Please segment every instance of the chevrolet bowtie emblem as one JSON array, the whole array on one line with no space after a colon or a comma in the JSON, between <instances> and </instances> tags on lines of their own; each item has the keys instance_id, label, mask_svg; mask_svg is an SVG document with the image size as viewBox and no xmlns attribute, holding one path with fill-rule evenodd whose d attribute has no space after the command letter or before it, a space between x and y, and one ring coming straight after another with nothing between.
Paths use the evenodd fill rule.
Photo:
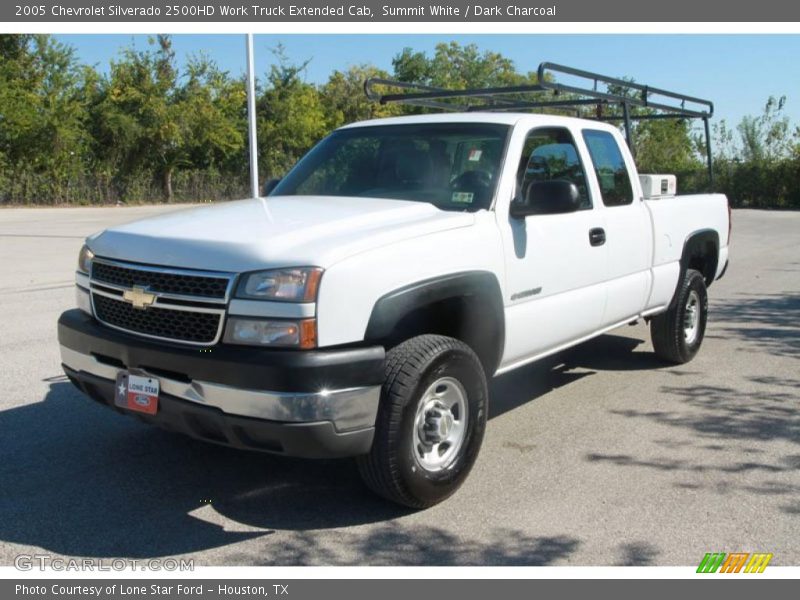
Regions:
<instances>
[{"instance_id":1,"label":"chevrolet bowtie emblem","mask_svg":"<svg viewBox=\"0 0 800 600\"><path fill-rule=\"evenodd\" d=\"M123 299L131 303L134 308L143 310L152 305L155 301L157 295L147 292L146 288L135 286L130 290L128 290L123 293Z\"/></svg>"}]
</instances>

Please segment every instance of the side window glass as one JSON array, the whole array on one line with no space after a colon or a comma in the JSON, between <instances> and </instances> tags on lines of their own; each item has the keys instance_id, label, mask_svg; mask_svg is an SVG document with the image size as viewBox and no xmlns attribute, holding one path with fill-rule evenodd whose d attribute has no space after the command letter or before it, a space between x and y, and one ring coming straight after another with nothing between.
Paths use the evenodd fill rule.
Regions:
<instances>
[{"instance_id":1,"label":"side window glass","mask_svg":"<svg viewBox=\"0 0 800 600\"><path fill-rule=\"evenodd\" d=\"M517 175L518 195L525 198L529 186L535 182L562 180L572 183L578 188L581 210L593 208L586 181L585 171L572 136L568 130L563 128L539 128L530 132L526 139Z\"/></svg>"},{"instance_id":2,"label":"side window glass","mask_svg":"<svg viewBox=\"0 0 800 600\"><path fill-rule=\"evenodd\" d=\"M588 148L594 167L601 193L603 204L610 207L632 204L633 199L633 191L628 170L621 151L614 136L610 132L593 130L584 130L583 136Z\"/></svg>"}]
</instances>

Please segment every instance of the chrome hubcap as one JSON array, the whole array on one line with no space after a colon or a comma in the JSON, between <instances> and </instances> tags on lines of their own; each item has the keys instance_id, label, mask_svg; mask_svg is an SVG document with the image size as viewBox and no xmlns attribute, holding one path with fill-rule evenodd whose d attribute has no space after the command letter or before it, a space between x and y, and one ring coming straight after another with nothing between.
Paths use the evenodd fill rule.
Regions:
<instances>
[{"instance_id":1,"label":"chrome hubcap","mask_svg":"<svg viewBox=\"0 0 800 600\"><path fill-rule=\"evenodd\" d=\"M465 437L467 421L467 408L466 393L462 385L455 378L443 377L432 383L423 394L417 408L414 426L414 455L418 465L428 471L437 471L448 468L457 457Z\"/></svg>"},{"instance_id":2,"label":"chrome hubcap","mask_svg":"<svg viewBox=\"0 0 800 600\"><path fill-rule=\"evenodd\" d=\"M700 321L700 301L699 296L696 291L691 291L688 296L685 307L683 325L685 342L690 345L694 343L698 337Z\"/></svg>"}]
</instances>

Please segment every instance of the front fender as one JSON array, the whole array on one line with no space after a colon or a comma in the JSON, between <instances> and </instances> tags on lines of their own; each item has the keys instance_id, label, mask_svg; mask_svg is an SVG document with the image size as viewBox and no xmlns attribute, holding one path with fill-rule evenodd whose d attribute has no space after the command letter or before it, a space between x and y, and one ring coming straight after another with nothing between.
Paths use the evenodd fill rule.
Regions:
<instances>
[{"instance_id":1,"label":"front fender","mask_svg":"<svg viewBox=\"0 0 800 600\"><path fill-rule=\"evenodd\" d=\"M445 333L462 340L474 349L490 375L496 370L502 355L505 333L504 310L501 288L495 274L485 271L468 271L439 276L404 286L382 296L374 305L365 334L365 341L372 343L401 341L406 333ZM423 313L438 306L436 313L430 315L440 321L425 321L432 331L402 331L404 324L410 316ZM440 314L443 309L452 314Z\"/></svg>"}]
</instances>

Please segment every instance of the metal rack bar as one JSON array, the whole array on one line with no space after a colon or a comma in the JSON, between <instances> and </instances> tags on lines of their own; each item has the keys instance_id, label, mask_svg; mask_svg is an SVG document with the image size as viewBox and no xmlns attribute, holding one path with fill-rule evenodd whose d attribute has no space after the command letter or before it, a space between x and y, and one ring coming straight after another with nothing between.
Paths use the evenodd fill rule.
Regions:
<instances>
[{"instance_id":1,"label":"metal rack bar","mask_svg":"<svg viewBox=\"0 0 800 600\"><path fill-rule=\"evenodd\" d=\"M553 108L580 108L590 106L597 106L596 115L578 115L584 118L605 121L620 121L624 125L626 141L633 154L634 150L632 121L668 119L702 119L704 123L706 158L710 185L713 189L714 180L709 121L715 110L711 101L638 83L549 62L542 62L537 69L537 84L464 89L446 89L422 84L378 78L367 79L364 84L365 93L370 100L383 104L398 103L440 110L468 112L487 111L522 111ZM585 85L558 82L557 74L585 81ZM603 115L603 106L619 106L623 114ZM377 85L404 90L400 93L382 94L375 89ZM446 101L454 99L466 99L467 103L457 104ZM633 107L649 109L645 112L632 111ZM600 83L606 86L605 92L598 89ZM524 100L525 95L532 95L531 100ZM470 98L478 101L470 103Z\"/></svg>"},{"instance_id":2,"label":"metal rack bar","mask_svg":"<svg viewBox=\"0 0 800 600\"><path fill-rule=\"evenodd\" d=\"M624 102L622 105L623 109L623 115L626 139L629 148L632 154L635 152L635 149L632 138L632 127L630 115L630 108L628 103Z\"/></svg>"},{"instance_id":3,"label":"metal rack bar","mask_svg":"<svg viewBox=\"0 0 800 600\"><path fill-rule=\"evenodd\" d=\"M713 190L715 182L713 168L713 164L711 144L711 139L709 123L709 119L707 117L703 119L704 123L705 140L706 144L707 165L710 189Z\"/></svg>"},{"instance_id":4,"label":"metal rack bar","mask_svg":"<svg viewBox=\"0 0 800 600\"><path fill-rule=\"evenodd\" d=\"M634 82L548 62L544 62L539 65L537 72L539 84L546 89L600 97L620 103L626 102L631 105L668 111L677 115L683 115L695 118L713 117L714 107L711 101ZM589 80L593 82L593 88L587 88L560 83L554 80L553 74L561 74ZM620 93L605 93L597 91L597 82L612 86L618 89ZM681 101L679 106L667 104L662 100L654 102L652 96ZM703 108L694 110L684 108L687 102L698 105ZM632 92L639 92L638 96Z\"/></svg>"},{"instance_id":5,"label":"metal rack bar","mask_svg":"<svg viewBox=\"0 0 800 600\"><path fill-rule=\"evenodd\" d=\"M536 108L544 108L577 107L589 105L593 106L598 104L598 101L593 99L576 99L574 100L561 100L533 102L522 102L503 105L498 107L472 106L468 108L468 112L483 111L489 109L493 112L524 110Z\"/></svg>"},{"instance_id":6,"label":"metal rack bar","mask_svg":"<svg viewBox=\"0 0 800 600\"><path fill-rule=\"evenodd\" d=\"M675 120L704 119L707 118L701 114L693 115L656 114L631 114L629 118L633 121L660 120L670 119ZM611 115L603 115L600 117L589 117L597 120L606 121L624 121L624 115L616 114Z\"/></svg>"}]
</instances>

